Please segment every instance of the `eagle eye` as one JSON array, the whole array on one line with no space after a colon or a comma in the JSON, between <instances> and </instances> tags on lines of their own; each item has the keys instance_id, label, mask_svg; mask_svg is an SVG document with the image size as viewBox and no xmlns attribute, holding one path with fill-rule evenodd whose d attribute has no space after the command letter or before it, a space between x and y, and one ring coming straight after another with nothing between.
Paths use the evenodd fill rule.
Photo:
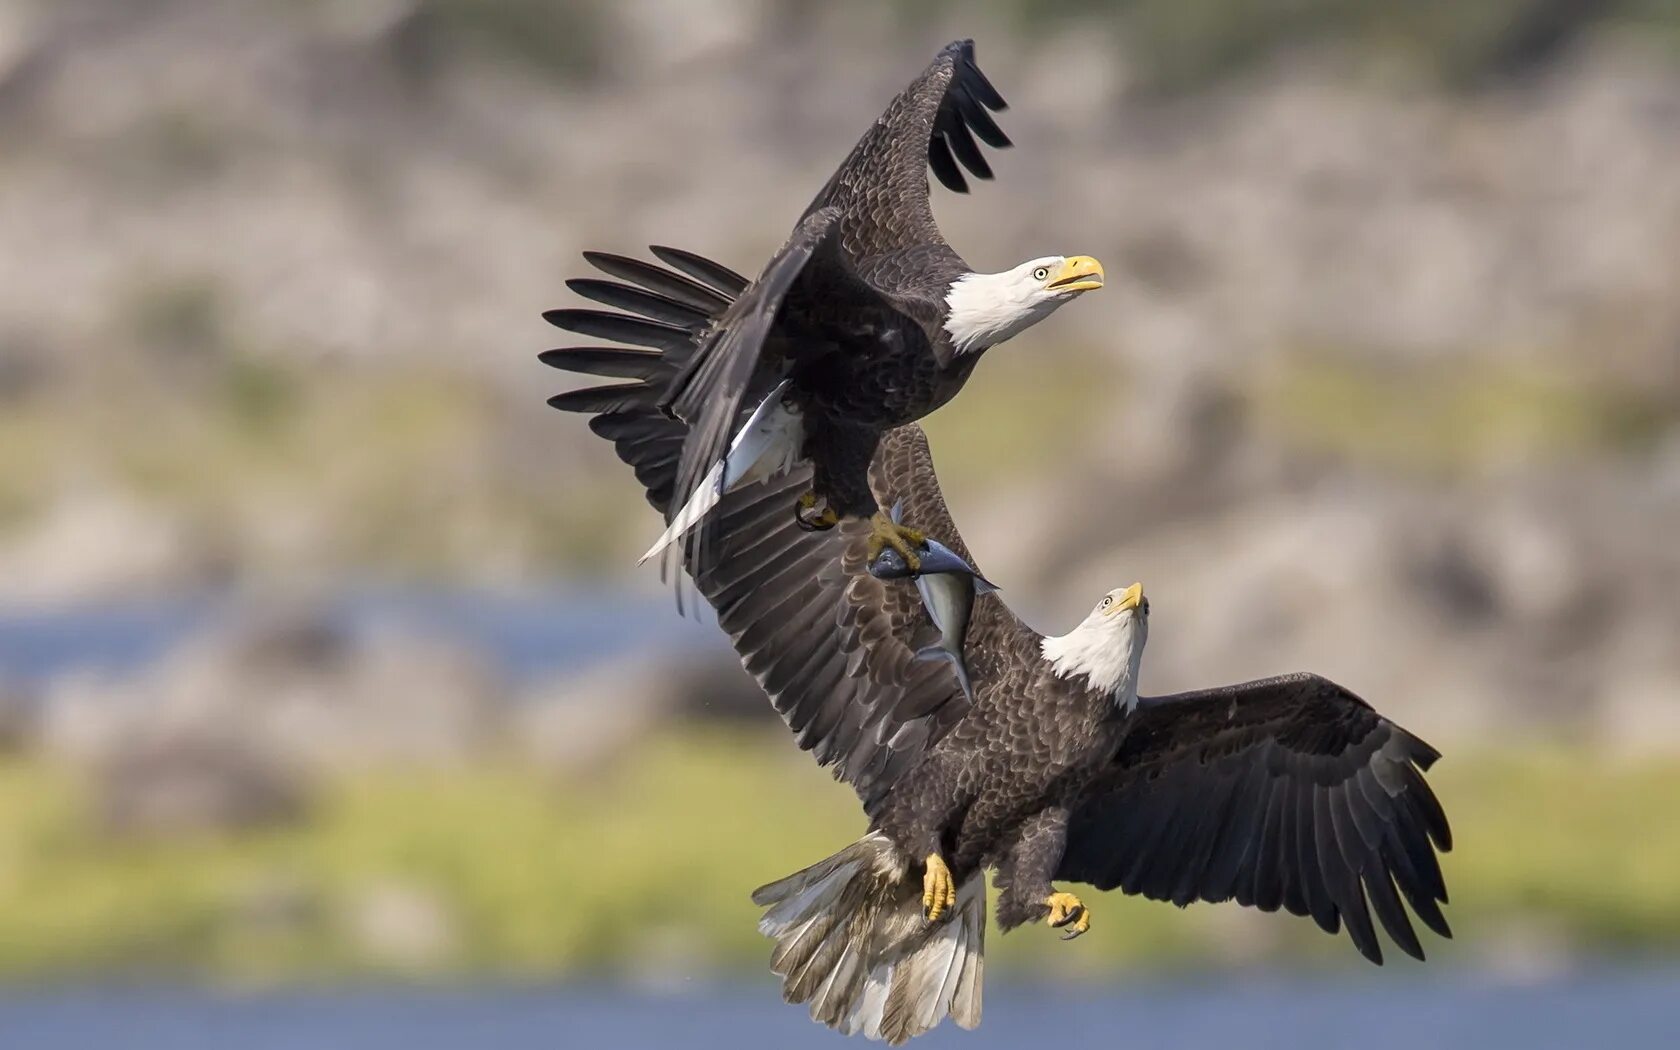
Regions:
<instances>
[{"instance_id":1,"label":"eagle eye","mask_svg":"<svg viewBox=\"0 0 1680 1050\"><path fill-rule=\"evenodd\" d=\"M1049 271L1047 267L1040 266L1034 269L1033 274L1034 279L1042 281L1048 277Z\"/></svg>"},{"instance_id":2,"label":"eagle eye","mask_svg":"<svg viewBox=\"0 0 1680 1050\"><path fill-rule=\"evenodd\" d=\"M1101 602L1099 608L1106 609L1112 605L1114 600L1112 596L1105 596Z\"/></svg>"}]
</instances>

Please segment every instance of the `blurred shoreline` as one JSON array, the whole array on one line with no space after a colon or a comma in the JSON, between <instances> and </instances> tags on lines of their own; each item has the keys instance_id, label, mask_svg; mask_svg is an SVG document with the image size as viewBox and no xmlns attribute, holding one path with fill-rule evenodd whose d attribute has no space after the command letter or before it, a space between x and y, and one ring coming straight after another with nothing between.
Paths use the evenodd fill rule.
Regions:
<instances>
[{"instance_id":1,"label":"blurred shoreline","mask_svg":"<svg viewBox=\"0 0 1680 1050\"><path fill-rule=\"evenodd\" d=\"M759 973L765 952L748 890L856 838L864 826L852 794L790 745L762 710L719 723L716 711L646 716L641 695L606 691L579 705L535 705L517 712L456 705L460 683L446 680L436 694L402 696L406 722L381 715L390 708L347 689L323 706L301 690L268 705L189 720L150 712L101 749L94 740L60 741L56 757L12 758L0 764L0 979L26 983L99 975L269 986L390 978L445 985L465 979L530 980L585 976L656 983L692 974ZM1649 818L1650 802L1680 792L1680 765L1671 759L1627 759L1578 745L1450 747L1431 777L1453 820L1457 848L1444 858L1455 941L1425 938L1432 964L1518 976L1591 971L1602 958L1672 960L1680 932L1671 889L1680 875L1680 828ZM1224 905L1178 908L1107 893L1079 952L1027 930L996 942L987 972L1072 981L1139 971L1191 972L1206 966L1344 971L1358 961L1343 938L1326 937L1307 920Z\"/></svg>"},{"instance_id":2,"label":"blurred shoreline","mask_svg":"<svg viewBox=\"0 0 1680 1050\"><path fill-rule=\"evenodd\" d=\"M243 594L231 589L126 596L122 599L0 604L0 666L16 685L43 686L66 674L140 675L183 646L228 627L280 631L285 623L344 635L346 639L396 635L470 647L505 678L520 682L554 674L578 674L594 664L646 649L681 658L698 648L720 649L711 615L676 617L671 597L576 583L556 583L548 587L476 589L417 584L369 584L340 586L311 597Z\"/></svg>"},{"instance_id":3,"label":"blurred shoreline","mask_svg":"<svg viewBox=\"0 0 1680 1050\"><path fill-rule=\"evenodd\" d=\"M1195 1050L1238 1041L1260 1047L1338 1050L1352 1038L1370 1050L1403 1050L1424 1039L1437 1050L1481 1050L1492 1031L1530 1050L1578 1050L1614 1032L1618 1048L1667 1047L1675 1030L1671 970L1609 968L1596 975L1513 983L1454 975L1443 979L1396 978L1301 981L1287 976L1125 980L1105 987L995 983L987 990L985 1022L972 1034L943 1029L923 1038L927 1046L1016 1047L1035 1040L1110 1037L1115 1030L1155 1048ZM743 1046L832 1045L834 1038L811 1028L803 1011L766 997L760 985L696 983L664 992L589 985L554 988L465 988L420 991L361 987L274 995L114 988L0 998L11 1031L39 1050L104 1045L117 1040L137 1050L189 1050L229 1045L274 1047L327 1044L361 1050L455 1048L494 1032L499 1047L552 1047L555 1035L625 1048L681 1045L699 1050L735 1050Z\"/></svg>"}]
</instances>

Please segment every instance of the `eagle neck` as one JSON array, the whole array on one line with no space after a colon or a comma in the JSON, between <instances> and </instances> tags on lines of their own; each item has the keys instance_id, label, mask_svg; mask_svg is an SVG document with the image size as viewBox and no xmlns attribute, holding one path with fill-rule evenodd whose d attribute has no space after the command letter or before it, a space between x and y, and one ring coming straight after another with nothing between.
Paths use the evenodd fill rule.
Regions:
<instances>
[{"instance_id":1,"label":"eagle neck","mask_svg":"<svg viewBox=\"0 0 1680 1050\"><path fill-rule=\"evenodd\" d=\"M1041 652L1055 677L1075 681L1082 680L1092 690L1108 696L1122 711L1129 711L1136 706L1138 680L1144 639L1142 633L1135 629L1135 620L1117 625L1099 620L1093 624L1089 619L1064 636L1046 636L1041 643Z\"/></svg>"},{"instance_id":2,"label":"eagle neck","mask_svg":"<svg viewBox=\"0 0 1680 1050\"><path fill-rule=\"evenodd\" d=\"M1024 281L1013 270L1000 273L968 273L959 277L950 285L945 298L946 314L943 327L958 355L977 353L1013 337L1052 313L1059 303L1039 295L1036 285Z\"/></svg>"}]
</instances>

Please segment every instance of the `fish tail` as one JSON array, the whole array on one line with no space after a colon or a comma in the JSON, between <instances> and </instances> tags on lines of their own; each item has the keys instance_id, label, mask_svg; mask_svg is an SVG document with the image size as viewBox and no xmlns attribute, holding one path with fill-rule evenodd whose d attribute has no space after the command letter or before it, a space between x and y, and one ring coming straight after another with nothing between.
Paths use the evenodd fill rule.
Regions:
<instances>
[{"instance_id":1,"label":"fish tail","mask_svg":"<svg viewBox=\"0 0 1680 1050\"><path fill-rule=\"evenodd\" d=\"M938 644L933 644L918 650L913 657L920 661L944 661L949 663L966 698L972 702L974 696L970 678L964 660L958 655Z\"/></svg>"}]
</instances>

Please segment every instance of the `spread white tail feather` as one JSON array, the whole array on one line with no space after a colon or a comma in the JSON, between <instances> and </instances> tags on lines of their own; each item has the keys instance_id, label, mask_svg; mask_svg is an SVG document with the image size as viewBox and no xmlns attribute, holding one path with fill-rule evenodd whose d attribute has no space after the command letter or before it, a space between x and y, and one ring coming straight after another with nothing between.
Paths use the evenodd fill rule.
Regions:
<instances>
[{"instance_id":1,"label":"spread white tail feather","mask_svg":"<svg viewBox=\"0 0 1680 1050\"><path fill-rule=\"evenodd\" d=\"M888 838L877 831L805 870L755 890L752 900L767 909L757 928L776 942L770 968L783 978L783 999L792 1003L810 1002L811 1018L840 1031L899 1044L938 1025L948 1014L962 1027L974 1028L980 1021L986 894L983 873L975 873L959 887L955 906L944 920L930 925L923 916L921 876Z\"/></svg>"},{"instance_id":2,"label":"spread white tail feather","mask_svg":"<svg viewBox=\"0 0 1680 1050\"><path fill-rule=\"evenodd\" d=\"M717 505L723 495L758 481L769 480L789 470L801 455L804 441L803 421L800 412L782 402L790 381L783 381L764 400L733 439L725 458L713 467L652 546L638 561L643 565L677 541Z\"/></svg>"}]
</instances>

